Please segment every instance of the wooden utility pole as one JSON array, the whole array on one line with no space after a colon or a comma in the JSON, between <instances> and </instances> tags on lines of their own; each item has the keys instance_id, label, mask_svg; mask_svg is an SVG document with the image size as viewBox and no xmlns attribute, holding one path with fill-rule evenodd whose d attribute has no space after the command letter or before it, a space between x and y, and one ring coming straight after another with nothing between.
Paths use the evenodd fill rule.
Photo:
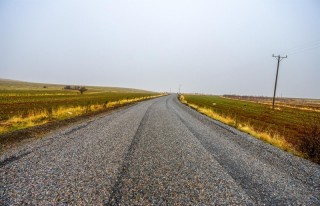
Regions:
<instances>
[{"instance_id":1,"label":"wooden utility pole","mask_svg":"<svg viewBox=\"0 0 320 206\"><path fill-rule=\"evenodd\" d=\"M280 55L276 56L274 54L271 56L276 58L278 62L277 65L277 69L275 82L274 91L273 99L272 108L274 111L275 100L277 85L278 76L280 61L285 58L287 58L287 54L285 57L281 57Z\"/></svg>"}]
</instances>

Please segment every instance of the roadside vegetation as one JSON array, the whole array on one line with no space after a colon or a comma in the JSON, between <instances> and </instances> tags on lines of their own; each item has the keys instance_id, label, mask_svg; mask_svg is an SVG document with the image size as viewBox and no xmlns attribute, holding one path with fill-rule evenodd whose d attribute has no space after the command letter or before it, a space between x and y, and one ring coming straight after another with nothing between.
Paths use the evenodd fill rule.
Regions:
<instances>
[{"instance_id":1,"label":"roadside vegetation","mask_svg":"<svg viewBox=\"0 0 320 206\"><path fill-rule=\"evenodd\" d=\"M219 96L199 95L182 95L179 97L181 102L212 118L222 122L258 138L277 147L294 154L311 160L320 164L320 100L283 99L277 102L275 110L272 110L269 98L251 98L247 97L243 98L238 96L229 96L223 97Z\"/></svg>"},{"instance_id":2,"label":"roadside vegetation","mask_svg":"<svg viewBox=\"0 0 320 206\"><path fill-rule=\"evenodd\" d=\"M31 83L4 80L0 80L0 135L3 134L36 126L45 124L51 122L63 120L99 111L107 110L134 102L156 97L161 94L141 90L127 89L123 88L101 87L93 87L54 85Z\"/></svg>"}]
</instances>

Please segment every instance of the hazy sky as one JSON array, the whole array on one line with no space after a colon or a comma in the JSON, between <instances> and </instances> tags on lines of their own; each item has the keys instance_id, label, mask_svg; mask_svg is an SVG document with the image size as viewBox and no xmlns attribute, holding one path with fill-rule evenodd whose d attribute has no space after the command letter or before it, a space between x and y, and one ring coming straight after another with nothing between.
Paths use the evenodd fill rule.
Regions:
<instances>
[{"instance_id":1,"label":"hazy sky","mask_svg":"<svg viewBox=\"0 0 320 206\"><path fill-rule=\"evenodd\" d=\"M288 55L288 59L282 61L280 67L278 89L279 96L320 98L320 0L191 0L54 0L0 0L0 78L5 78L37 82L89 85L100 85L138 88L156 91L177 91L180 83L182 92L193 92L217 94L261 95L272 96L277 63L272 54Z\"/></svg>"}]
</instances>

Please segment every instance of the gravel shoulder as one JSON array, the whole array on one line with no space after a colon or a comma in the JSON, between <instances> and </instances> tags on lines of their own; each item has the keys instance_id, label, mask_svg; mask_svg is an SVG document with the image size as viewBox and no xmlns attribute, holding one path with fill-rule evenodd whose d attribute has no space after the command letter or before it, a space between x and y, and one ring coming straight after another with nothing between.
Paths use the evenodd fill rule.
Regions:
<instances>
[{"instance_id":1,"label":"gravel shoulder","mask_svg":"<svg viewBox=\"0 0 320 206\"><path fill-rule=\"evenodd\" d=\"M175 94L140 103L104 116L101 116L59 131L46 137L39 141L25 145L0 156L0 205L222 205L320 205L320 166L311 162L281 151L252 137L200 114L179 102Z\"/></svg>"}]
</instances>

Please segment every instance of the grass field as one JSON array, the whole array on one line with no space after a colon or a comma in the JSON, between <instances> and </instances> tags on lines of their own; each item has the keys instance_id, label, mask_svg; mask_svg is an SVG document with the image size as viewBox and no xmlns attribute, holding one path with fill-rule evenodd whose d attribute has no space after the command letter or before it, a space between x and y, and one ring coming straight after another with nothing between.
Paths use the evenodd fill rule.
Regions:
<instances>
[{"instance_id":1,"label":"grass field","mask_svg":"<svg viewBox=\"0 0 320 206\"><path fill-rule=\"evenodd\" d=\"M179 97L182 102L211 117L252 135L282 149L303 157L310 159L320 164L320 100L281 99L277 102L275 110L272 110L271 105L270 98L262 98L231 96L224 97L218 96L194 95L184 95Z\"/></svg>"},{"instance_id":2,"label":"grass field","mask_svg":"<svg viewBox=\"0 0 320 206\"><path fill-rule=\"evenodd\" d=\"M16 81L0 79L0 134L2 134L31 127L44 124L49 122L66 119L97 111L99 111L114 107L149 98L152 98L161 94L140 90L123 88L107 87L86 87L88 90L82 94L77 90L68 90L64 89L64 85L42 84L38 83L31 83Z\"/></svg>"}]
</instances>

